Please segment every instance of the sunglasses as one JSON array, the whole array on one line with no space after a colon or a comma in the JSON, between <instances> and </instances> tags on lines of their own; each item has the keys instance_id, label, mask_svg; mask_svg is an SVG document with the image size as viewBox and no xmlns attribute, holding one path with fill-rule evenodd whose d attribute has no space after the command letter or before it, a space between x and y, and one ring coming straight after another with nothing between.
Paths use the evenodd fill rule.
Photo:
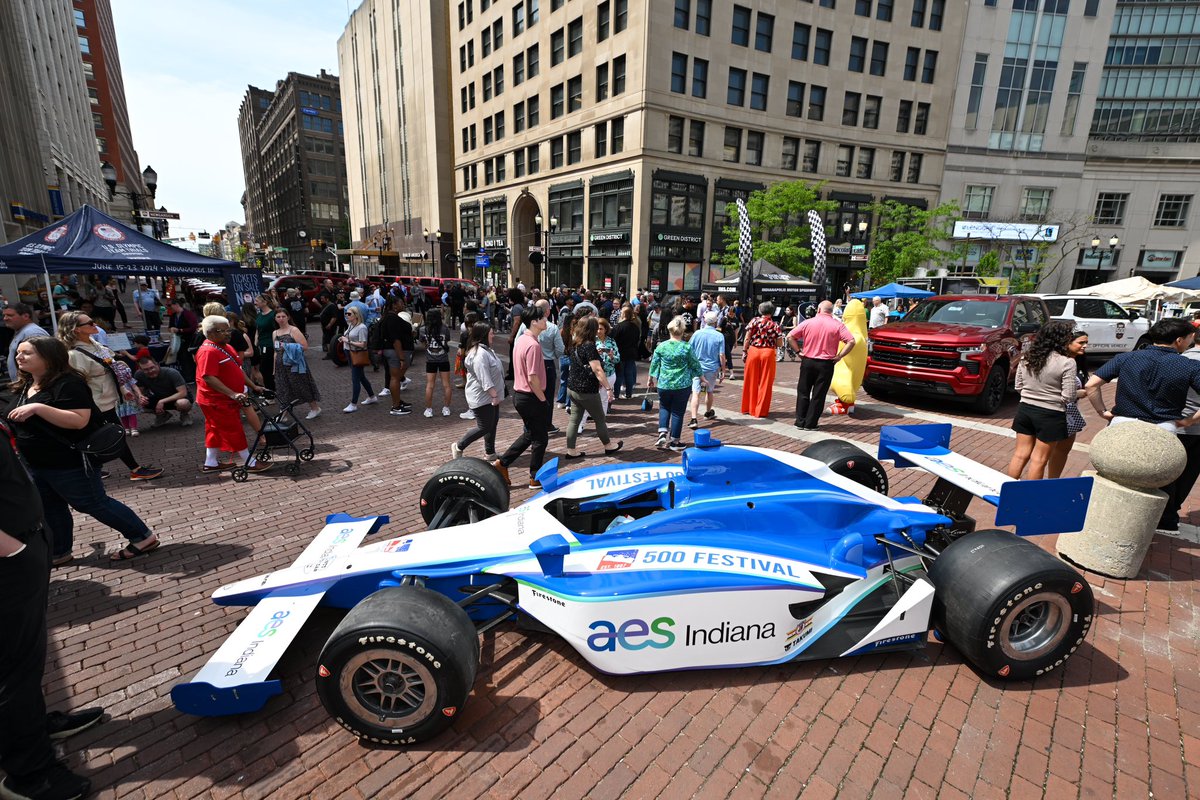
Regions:
<instances>
[{"instance_id":1,"label":"sunglasses","mask_svg":"<svg viewBox=\"0 0 1200 800\"><path fill-rule=\"evenodd\" d=\"M93 320L88 320L86 321L77 321L77 327L82 326L92 326L96 324Z\"/></svg>"}]
</instances>

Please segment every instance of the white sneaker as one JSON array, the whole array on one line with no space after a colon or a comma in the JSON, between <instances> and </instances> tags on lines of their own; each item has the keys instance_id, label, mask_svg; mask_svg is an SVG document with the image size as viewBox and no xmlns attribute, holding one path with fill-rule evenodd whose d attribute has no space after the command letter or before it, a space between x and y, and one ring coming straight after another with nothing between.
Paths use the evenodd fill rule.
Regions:
<instances>
[{"instance_id":1,"label":"white sneaker","mask_svg":"<svg viewBox=\"0 0 1200 800\"><path fill-rule=\"evenodd\" d=\"M403 379L400 385L401 390L407 389L412 383L412 379L407 377Z\"/></svg>"},{"instance_id":2,"label":"white sneaker","mask_svg":"<svg viewBox=\"0 0 1200 800\"><path fill-rule=\"evenodd\" d=\"M423 413L424 417L428 418L432 418L434 416L432 408L426 408Z\"/></svg>"},{"instance_id":3,"label":"white sneaker","mask_svg":"<svg viewBox=\"0 0 1200 800\"><path fill-rule=\"evenodd\" d=\"M343 410L344 413L353 413L358 410L358 406L353 403L349 403Z\"/></svg>"},{"instance_id":4,"label":"white sneaker","mask_svg":"<svg viewBox=\"0 0 1200 800\"><path fill-rule=\"evenodd\" d=\"M310 410L304 419L311 420L316 418L320 416L322 412L322 409L318 409L314 410Z\"/></svg>"},{"instance_id":5,"label":"white sneaker","mask_svg":"<svg viewBox=\"0 0 1200 800\"><path fill-rule=\"evenodd\" d=\"M442 416L447 417L451 415L451 409L447 406L443 406L442 411Z\"/></svg>"},{"instance_id":6,"label":"white sneaker","mask_svg":"<svg viewBox=\"0 0 1200 800\"><path fill-rule=\"evenodd\" d=\"M390 396L391 393L389 388L384 388L379 391L377 396L383 397L384 396Z\"/></svg>"},{"instance_id":7,"label":"white sneaker","mask_svg":"<svg viewBox=\"0 0 1200 800\"><path fill-rule=\"evenodd\" d=\"M459 414L459 418L466 420L472 420L476 418L475 411L469 409Z\"/></svg>"},{"instance_id":8,"label":"white sneaker","mask_svg":"<svg viewBox=\"0 0 1200 800\"><path fill-rule=\"evenodd\" d=\"M377 396L372 396L362 401L361 405L370 405L378 403L378 399Z\"/></svg>"},{"instance_id":9,"label":"white sneaker","mask_svg":"<svg viewBox=\"0 0 1200 800\"><path fill-rule=\"evenodd\" d=\"M452 458L455 459L462 457L463 452L461 448L456 443L452 443L450 447Z\"/></svg>"}]
</instances>

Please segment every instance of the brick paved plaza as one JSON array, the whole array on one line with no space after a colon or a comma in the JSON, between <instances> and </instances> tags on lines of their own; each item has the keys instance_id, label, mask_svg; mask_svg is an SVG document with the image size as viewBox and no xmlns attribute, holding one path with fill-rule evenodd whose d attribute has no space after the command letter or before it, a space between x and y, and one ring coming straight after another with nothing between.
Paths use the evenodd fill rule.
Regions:
<instances>
[{"instance_id":1,"label":"brick paved plaza","mask_svg":"<svg viewBox=\"0 0 1200 800\"><path fill-rule=\"evenodd\" d=\"M1089 575L1099 612L1087 644L1060 670L1034 683L1003 684L980 678L951 647L932 641L925 651L756 668L617 677L596 674L559 638L502 627L483 636L481 666L467 707L450 730L424 746L401 750L364 748L328 718L313 689L316 656L341 612L318 610L275 672L285 688L261 713L205 720L180 714L170 705L169 688L193 675L247 612L213 605L208 597L219 585L290 565L331 512L391 515L380 536L422 529L416 495L429 473L449 457L449 443L465 429L461 390L449 418L421 418L424 374L419 359L408 398L418 413L397 419L381 404L344 416L350 375L321 360L314 367L327 412L313 423L318 455L294 477L277 468L243 483L200 473L202 426L146 431L132 443L142 462L167 468L163 480L131 484L120 461L111 464L110 492L139 512L164 541L156 554L113 566L102 554L117 548L122 537L86 518L76 524L76 563L55 571L51 582L48 699L53 708L105 705L112 719L66 743L65 758L106 797L172 798L543 797L1020 798L1200 798L1200 624L1196 612L1200 544L1157 535L1139 578L1125 582ZM784 363L778 377L772 422L737 415L741 384L722 386L714 434L725 441L795 451L830 434L874 445L880 424L956 420L955 449L996 468L1007 463L1013 440L1004 434L1016 400L987 420L956 406L923 403L900 408L866 397L859 418L826 418L819 433L797 431L790 424L797 367ZM611 417L629 460L675 460L653 448L654 420L624 400ZM890 470L894 494L920 494L933 482L924 472ZM505 406L498 442L505 446L519 431L511 404ZM1077 446L1066 474L1086 468L1086 446ZM1200 505L1194 496L1184 508L1187 523L1200 522ZM973 507L982 527L991 523L987 505ZM1079 439L1085 444L1099 428L1094 419ZM552 455L565 448L562 435L551 439ZM580 446L598 453L596 439L583 438ZM525 474L524 458L513 469L514 481Z\"/></svg>"}]
</instances>

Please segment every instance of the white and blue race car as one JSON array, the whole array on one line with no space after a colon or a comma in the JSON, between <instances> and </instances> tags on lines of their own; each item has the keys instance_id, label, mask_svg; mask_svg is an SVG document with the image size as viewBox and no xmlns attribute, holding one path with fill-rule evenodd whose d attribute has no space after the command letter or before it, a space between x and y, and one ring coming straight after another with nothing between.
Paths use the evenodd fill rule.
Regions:
<instances>
[{"instance_id":1,"label":"white and blue race car","mask_svg":"<svg viewBox=\"0 0 1200 800\"><path fill-rule=\"evenodd\" d=\"M1033 678L1061 666L1084 641L1093 616L1093 594L1082 575L1021 536L1081 530L1091 489L1090 477L1018 482L949 450L950 425L883 427L878 459L927 470L939 478L927 498L887 497L888 478L879 461L849 443L826 439L802 454L720 444L701 430L680 463L613 464L559 474L553 461L540 472L543 491L510 511L508 488L488 463L463 457L442 466L422 489L421 508L430 531L394 536L359 547L387 518L334 515L291 568L221 587L213 597L218 604L255 607L195 678L171 690L177 709L200 716L256 711L282 687L268 675L312 610L320 604L351 609L324 645L316 668L318 695L335 720L359 738L389 745L427 740L449 725L468 699L479 661L479 635L507 620L561 636L598 670L614 674L771 664L924 647L932 627L984 674L1009 679ZM996 505L996 523L1017 529L977 531L966 507L974 495Z\"/></svg>"}]
</instances>

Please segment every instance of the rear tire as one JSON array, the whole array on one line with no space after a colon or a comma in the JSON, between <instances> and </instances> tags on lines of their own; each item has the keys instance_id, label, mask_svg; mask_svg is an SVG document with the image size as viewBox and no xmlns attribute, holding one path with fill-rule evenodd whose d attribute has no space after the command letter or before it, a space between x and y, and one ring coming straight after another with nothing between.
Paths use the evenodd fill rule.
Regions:
<instances>
[{"instance_id":1,"label":"rear tire","mask_svg":"<svg viewBox=\"0 0 1200 800\"><path fill-rule=\"evenodd\" d=\"M983 390L973 403L973 407L976 412L986 415L993 415L1002 404L1007 390L1007 368L1002 364L997 364L992 367L985 382Z\"/></svg>"},{"instance_id":2,"label":"rear tire","mask_svg":"<svg viewBox=\"0 0 1200 800\"><path fill-rule=\"evenodd\" d=\"M470 694L479 660L479 638L465 610L439 593L412 585L379 590L358 603L335 629L321 652L316 689L322 703L336 722L361 739L385 745L412 744L429 739L448 727Z\"/></svg>"},{"instance_id":3,"label":"rear tire","mask_svg":"<svg viewBox=\"0 0 1200 800\"><path fill-rule=\"evenodd\" d=\"M1136 350L1141 350L1149 347L1151 343L1149 338L1147 335L1143 335L1137 340L1133 349Z\"/></svg>"},{"instance_id":4,"label":"rear tire","mask_svg":"<svg viewBox=\"0 0 1200 800\"><path fill-rule=\"evenodd\" d=\"M438 521L438 528L470 523L508 510L510 501L510 489L497 471L484 460L466 457L460 457L444 464L431 476L422 489L420 497L420 510L426 524L432 524L444 506L448 514ZM446 504L464 500L456 511Z\"/></svg>"},{"instance_id":5,"label":"rear tire","mask_svg":"<svg viewBox=\"0 0 1200 800\"><path fill-rule=\"evenodd\" d=\"M933 563L928 576L936 588L933 620L936 627L982 674L1012 680L1031 679L1060 667L1083 644L1094 615L1094 599L1088 582L1079 573L1032 543L1004 530L985 530L966 535L951 544Z\"/></svg>"},{"instance_id":6,"label":"rear tire","mask_svg":"<svg viewBox=\"0 0 1200 800\"><path fill-rule=\"evenodd\" d=\"M827 439L810 445L800 455L822 462L835 473L886 496L889 489L889 480L885 469L877 460L851 443L834 439Z\"/></svg>"}]
</instances>

